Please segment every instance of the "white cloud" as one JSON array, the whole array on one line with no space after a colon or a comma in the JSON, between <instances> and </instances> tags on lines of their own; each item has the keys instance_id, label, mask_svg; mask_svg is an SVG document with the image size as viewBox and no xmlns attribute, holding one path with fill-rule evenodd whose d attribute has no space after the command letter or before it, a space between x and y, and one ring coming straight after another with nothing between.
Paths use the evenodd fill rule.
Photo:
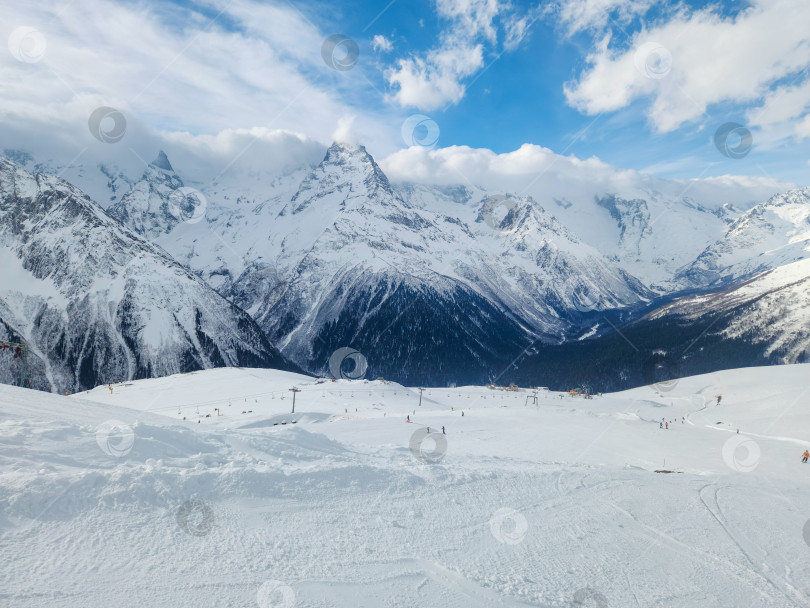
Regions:
<instances>
[{"instance_id":1,"label":"white cloud","mask_svg":"<svg viewBox=\"0 0 810 608\"><path fill-rule=\"evenodd\" d=\"M517 48L529 32L530 26L537 17L532 14L528 14L520 17L514 15L507 17L504 21L504 38L503 45L506 50L511 51Z\"/></svg>"},{"instance_id":2,"label":"white cloud","mask_svg":"<svg viewBox=\"0 0 810 608\"><path fill-rule=\"evenodd\" d=\"M732 17L723 17L710 9L678 14L670 20L634 35L632 48L618 51L611 47L609 37L602 38L588 58L589 68L576 80L566 84L565 93L569 104L588 114L619 110L639 98L652 97L652 103L648 110L649 119L659 132L668 132L706 115L711 105L726 102L750 104L763 97L774 85L778 95L786 85L780 82L793 76L810 64L810 32L805 25L810 22L810 4L804 0L754 0L751 7ZM668 51L672 58L671 70L662 78L647 77L637 68L636 53L648 42L654 42Z\"/></svg>"},{"instance_id":3,"label":"white cloud","mask_svg":"<svg viewBox=\"0 0 810 608\"><path fill-rule=\"evenodd\" d=\"M496 40L496 28L493 22L505 5L497 0L436 0L436 6L438 15L454 22L454 27L457 35L463 35L469 38L475 38L481 35L493 44Z\"/></svg>"},{"instance_id":4,"label":"white cloud","mask_svg":"<svg viewBox=\"0 0 810 608\"><path fill-rule=\"evenodd\" d=\"M353 144L358 143L358 139L354 130L355 129L354 125L356 116L352 115L343 117L338 121L338 126L331 138L334 142L345 143L349 143Z\"/></svg>"},{"instance_id":5,"label":"white cloud","mask_svg":"<svg viewBox=\"0 0 810 608\"><path fill-rule=\"evenodd\" d=\"M462 99L466 89L460 81L473 73L483 66L483 47L479 44L472 46L462 45L453 47L447 46L429 52L426 58L412 58L400 60L396 69L390 72L388 76L389 84L398 88L392 98L401 105L407 107L417 107L427 110L433 110L447 103L456 103Z\"/></svg>"},{"instance_id":6,"label":"white cloud","mask_svg":"<svg viewBox=\"0 0 810 608\"><path fill-rule=\"evenodd\" d=\"M776 193L793 188L793 184L762 177L734 176L729 175L692 180L666 180L636 171L618 169L596 158L580 159L574 156L563 156L537 145L525 144L513 152L497 154L490 150L456 146L429 151L415 147L398 151L379 163L392 182L453 186L481 187L491 191L533 196L542 205L554 205L554 199L582 200L613 193L628 197L670 197L676 200L688 192L688 197L708 208L718 207L725 202L743 205L766 199Z\"/></svg>"},{"instance_id":7,"label":"white cloud","mask_svg":"<svg viewBox=\"0 0 810 608\"><path fill-rule=\"evenodd\" d=\"M67 4L54 0L36 3L19 3L4 7L4 26L0 32L6 38L17 24L26 24L41 31L48 44L43 60L33 63L18 62L8 50L0 60L0 125L46 125L54 138L70 132L78 147L95 144L87 128L88 117L97 106L110 105L122 111L129 122L125 143L146 135L135 131L173 131L206 134L259 127L270 130L283 128L326 143L341 116L358 113L357 130L370 135L369 145L393 146L397 131L373 111L358 112L344 101L346 88L354 92L369 86L356 66L356 72L339 73L329 68L320 56L324 35L292 7L245 0L218 3L209 14L227 10L215 21L191 9L171 4L122 3L112 0L75 0Z\"/></svg>"},{"instance_id":8,"label":"white cloud","mask_svg":"<svg viewBox=\"0 0 810 608\"><path fill-rule=\"evenodd\" d=\"M810 80L798 86L790 86L782 87L766 95L761 106L750 110L748 114L748 122L753 125L762 126L783 122L796 118L804 114L810 104Z\"/></svg>"},{"instance_id":9,"label":"white cloud","mask_svg":"<svg viewBox=\"0 0 810 608\"><path fill-rule=\"evenodd\" d=\"M586 30L603 30L612 21L622 24L635 16L645 14L653 4L655 0L564 0L547 11L556 10L559 21L566 28L568 36Z\"/></svg>"},{"instance_id":10,"label":"white cloud","mask_svg":"<svg viewBox=\"0 0 810 608\"><path fill-rule=\"evenodd\" d=\"M810 138L810 114L805 115L803 119L795 125L795 130L796 136L801 139L805 139Z\"/></svg>"},{"instance_id":11,"label":"white cloud","mask_svg":"<svg viewBox=\"0 0 810 608\"><path fill-rule=\"evenodd\" d=\"M373 37L372 42L372 48L377 51L388 52L393 51L393 43L388 39L384 36L378 34Z\"/></svg>"},{"instance_id":12,"label":"white cloud","mask_svg":"<svg viewBox=\"0 0 810 608\"><path fill-rule=\"evenodd\" d=\"M415 107L425 110L433 110L447 104L459 103L467 91L463 81L484 66L484 53L486 48L496 48L498 39L498 19L503 22L504 36L503 45L505 50L514 50L527 32L530 22L528 17L515 14L512 5L498 0L436 0L437 15L450 23L442 34L438 46L423 54L400 59L386 73L386 77L394 92L386 98L405 107Z\"/></svg>"}]
</instances>

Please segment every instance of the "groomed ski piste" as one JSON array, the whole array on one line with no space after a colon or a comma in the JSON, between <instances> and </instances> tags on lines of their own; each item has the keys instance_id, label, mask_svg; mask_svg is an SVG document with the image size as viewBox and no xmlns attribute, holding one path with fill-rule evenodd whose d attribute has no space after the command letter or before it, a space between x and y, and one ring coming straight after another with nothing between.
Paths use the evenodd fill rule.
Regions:
<instances>
[{"instance_id":1,"label":"groomed ski piste","mask_svg":"<svg viewBox=\"0 0 810 608\"><path fill-rule=\"evenodd\" d=\"M484 387L424 388L420 407L418 389L378 380L326 380L270 370L229 368L102 386L78 395L64 396L0 386L0 606L318 607L697 607L810 606L810 465L800 459L810 442L810 364L723 371L591 398L528 388L511 391Z\"/></svg>"}]
</instances>

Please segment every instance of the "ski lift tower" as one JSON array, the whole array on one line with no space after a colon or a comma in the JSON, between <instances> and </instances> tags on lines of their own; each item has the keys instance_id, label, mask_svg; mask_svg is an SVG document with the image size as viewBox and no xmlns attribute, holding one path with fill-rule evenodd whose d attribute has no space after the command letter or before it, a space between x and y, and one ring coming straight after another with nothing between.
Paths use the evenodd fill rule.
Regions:
<instances>
[{"instance_id":1,"label":"ski lift tower","mask_svg":"<svg viewBox=\"0 0 810 608\"><path fill-rule=\"evenodd\" d=\"M7 342L9 341L0 340L0 350L11 350L14 354L13 359L21 358L21 366L19 382L19 387L25 387L27 380L27 368L28 348L25 343Z\"/></svg>"}]
</instances>

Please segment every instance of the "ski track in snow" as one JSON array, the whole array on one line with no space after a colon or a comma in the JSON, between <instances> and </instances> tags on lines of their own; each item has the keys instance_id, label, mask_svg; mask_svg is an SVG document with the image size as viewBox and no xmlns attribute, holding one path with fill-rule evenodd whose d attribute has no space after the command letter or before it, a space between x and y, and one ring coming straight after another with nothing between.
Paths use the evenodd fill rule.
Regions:
<instances>
[{"instance_id":1,"label":"ski track in snow","mask_svg":"<svg viewBox=\"0 0 810 608\"><path fill-rule=\"evenodd\" d=\"M602 594L610 607L646 606L809 606L808 547L802 536L810 490L802 480L810 471L797 458L801 440L785 437L807 426L805 401L785 410L788 395L802 395L810 365L724 371L681 380L671 393L661 395L648 386L588 400L539 391L539 405L526 406L528 389L513 393L474 387L425 390L420 409L416 391L389 382L325 382L285 372L231 368L125 383L66 397L0 386L0 606L298 606L570 607L580 589ZM722 458L726 434L716 434L718 420L725 431L740 427L760 444L758 468L748 474L733 470ZM410 452L409 439L416 428L447 429L448 452L439 464L420 463ZM103 453L95 439L100 422L118 418L134 430L132 451L118 459ZM177 524L178 507L193 498L204 501L214 513L213 528L203 536L188 535ZM258 590L265 581L279 581L294 593L294 604L259 604ZM660 415L673 420L690 415L690 423L659 430ZM288 388L300 387L293 416ZM663 459L676 474L655 474ZM723 405L700 405L721 393Z\"/></svg>"}]
</instances>

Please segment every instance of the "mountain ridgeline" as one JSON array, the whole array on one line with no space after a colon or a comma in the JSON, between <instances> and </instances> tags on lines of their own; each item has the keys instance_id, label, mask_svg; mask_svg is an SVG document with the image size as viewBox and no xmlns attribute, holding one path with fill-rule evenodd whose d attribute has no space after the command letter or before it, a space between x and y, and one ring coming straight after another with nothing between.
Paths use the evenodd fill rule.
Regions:
<instances>
[{"instance_id":1,"label":"mountain ridgeline","mask_svg":"<svg viewBox=\"0 0 810 608\"><path fill-rule=\"evenodd\" d=\"M99 383L226 365L269 366L329 375L331 354L345 346L361 352L367 362L366 377L383 377L403 383L441 385L491 382L614 390L651 382L651 360L656 374L694 374L732 367L806 361L810 353L807 250L810 190L789 191L742 212L724 205L718 212L688 200L612 192L572 204L464 185L449 187L409 183L393 184L362 145L332 144L319 164L245 186L242 182L187 185L163 151L105 212L74 187L56 178L31 174L8 160L0 165L1 254L15 266L12 283L0 292L0 333L31 342L31 385L51 390L86 388ZM683 228L689 246L673 241L671 231ZM668 224L654 220L668 213Z\"/></svg>"},{"instance_id":2,"label":"mountain ridgeline","mask_svg":"<svg viewBox=\"0 0 810 608\"><path fill-rule=\"evenodd\" d=\"M28 373L30 387L60 392L82 390L104 383L170 374L226 365L296 368L273 347L249 315L225 299L154 244L133 233L76 188L53 176L33 175L9 161L0 159L0 250L4 279L0 294L0 338L25 341L29 346ZM6 383L14 380L20 371L3 365Z\"/></svg>"}]
</instances>

